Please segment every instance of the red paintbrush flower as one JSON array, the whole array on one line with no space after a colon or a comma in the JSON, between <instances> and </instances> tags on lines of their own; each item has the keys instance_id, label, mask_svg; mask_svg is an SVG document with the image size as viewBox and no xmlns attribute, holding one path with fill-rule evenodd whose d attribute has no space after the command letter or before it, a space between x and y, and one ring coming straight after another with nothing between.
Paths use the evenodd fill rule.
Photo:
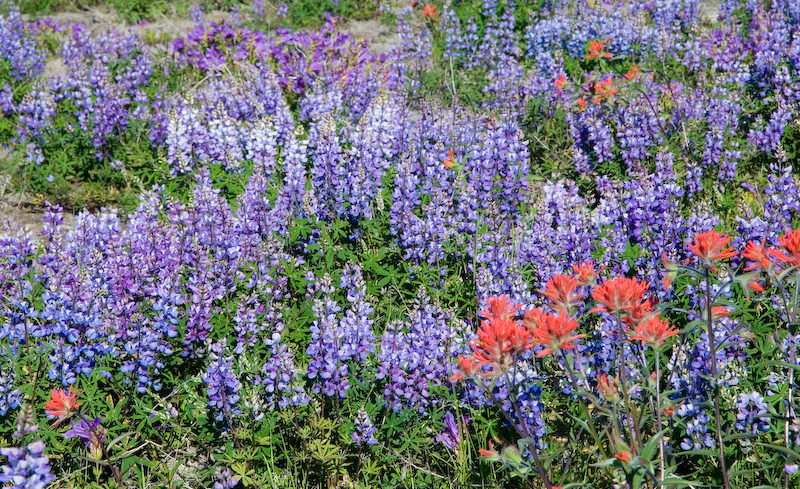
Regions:
<instances>
[{"instance_id":1,"label":"red paintbrush flower","mask_svg":"<svg viewBox=\"0 0 800 489\"><path fill-rule=\"evenodd\" d=\"M461 356L458 360L461 368L461 371L452 376L451 375L451 380L461 380L467 378L473 377L480 374L482 367L482 365L470 357Z\"/></svg>"},{"instance_id":2,"label":"red paintbrush flower","mask_svg":"<svg viewBox=\"0 0 800 489\"><path fill-rule=\"evenodd\" d=\"M625 74L626 79L630 80L636 77L637 77L640 72L639 68L637 67L638 66L632 65L629 72Z\"/></svg>"},{"instance_id":3,"label":"red paintbrush flower","mask_svg":"<svg viewBox=\"0 0 800 489\"><path fill-rule=\"evenodd\" d=\"M732 313L729 309L723 306L715 306L711 308L711 312L712 320L714 320L729 316Z\"/></svg>"},{"instance_id":4,"label":"red paintbrush flower","mask_svg":"<svg viewBox=\"0 0 800 489\"><path fill-rule=\"evenodd\" d=\"M606 99L611 99L609 98L619 91L613 88L612 89L613 80L612 76L610 75L598 81L593 84L593 91L595 95L593 102L594 104L598 104L601 100Z\"/></svg>"},{"instance_id":5,"label":"red paintbrush flower","mask_svg":"<svg viewBox=\"0 0 800 489\"><path fill-rule=\"evenodd\" d=\"M800 230L788 230L785 235L779 238L779 241L784 250L775 249L771 249L770 253L778 260L789 266L794 267L800 266Z\"/></svg>"},{"instance_id":6,"label":"red paintbrush flower","mask_svg":"<svg viewBox=\"0 0 800 489\"><path fill-rule=\"evenodd\" d=\"M745 271L749 271L758 269L766 271L773 270L774 264L770 256L770 251L765 246L765 241L760 244L750 241L749 241L742 255L742 257L748 260L748 265L745 269Z\"/></svg>"},{"instance_id":7,"label":"red paintbrush flower","mask_svg":"<svg viewBox=\"0 0 800 489\"><path fill-rule=\"evenodd\" d=\"M605 269L605 265L596 270L592 260L587 260L579 265L571 265L576 274L576 278L580 281L581 285L588 286L594 286L598 275Z\"/></svg>"},{"instance_id":8,"label":"red paintbrush flower","mask_svg":"<svg viewBox=\"0 0 800 489\"><path fill-rule=\"evenodd\" d=\"M616 382L613 380L609 381L609 380L605 373L598 375L598 391L605 399L610 400L618 400L618 390L616 386Z\"/></svg>"},{"instance_id":9,"label":"red paintbrush flower","mask_svg":"<svg viewBox=\"0 0 800 489\"><path fill-rule=\"evenodd\" d=\"M631 452L625 451L621 451L616 453L614 457L622 462L626 464L630 463L632 459L632 455Z\"/></svg>"},{"instance_id":10,"label":"red paintbrush flower","mask_svg":"<svg viewBox=\"0 0 800 489\"><path fill-rule=\"evenodd\" d=\"M501 296L494 296L487 298L487 308L479 313L482 316L489 319L499 319L497 320L510 319L522 306L511 301L507 295L503 295Z\"/></svg>"},{"instance_id":11,"label":"red paintbrush flower","mask_svg":"<svg viewBox=\"0 0 800 489\"><path fill-rule=\"evenodd\" d=\"M57 390L51 390L51 399L46 402L45 406L46 414L59 418L50 426L56 427L76 409L84 403L77 403L78 390L73 391L71 386L68 390L61 389Z\"/></svg>"},{"instance_id":12,"label":"red paintbrush flower","mask_svg":"<svg viewBox=\"0 0 800 489\"><path fill-rule=\"evenodd\" d=\"M687 245L691 252L695 254L700 260L704 264L716 274L716 268L710 262L736 256L736 251L730 247L725 248L731 240L729 236L721 234L714 230L702 233L696 234L692 242L687 242Z\"/></svg>"},{"instance_id":13,"label":"red paintbrush flower","mask_svg":"<svg viewBox=\"0 0 800 489\"><path fill-rule=\"evenodd\" d=\"M450 169L452 169L454 165L453 163L455 158L453 153L452 150L448 150L448 157L449 158L445 159L444 164L445 168Z\"/></svg>"},{"instance_id":14,"label":"red paintbrush flower","mask_svg":"<svg viewBox=\"0 0 800 489\"><path fill-rule=\"evenodd\" d=\"M647 345L655 348L659 348L663 345L665 340L670 337L679 334L679 331L673 328L668 322L658 316L654 316L640 323L636 328L635 335L630 338L632 340L639 340Z\"/></svg>"},{"instance_id":15,"label":"red paintbrush flower","mask_svg":"<svg viewBox=\"0 0 800 489\"><path fill-rule=\"evenodd\" d=\"M564 86L567 81L567 77L563 74L562 73L554 83L557 88L557 94L561 94L563 90Z\"/></svg>"},{"instance_id":16,"label":"red paintbrush flower","mask_svg":"<svg viewBox=\"0 0 800 489\"><path fill-rule=\"evenodd\" d=\"M555 311L568 311L582 300L583 294L574 292L581 283L574 277L562 274L556 274L547 282L545 290L537 290L549 299L551 308Z\"/></svg>"},{"instance_id":17,"label":"red paintbrush flower","mask_svg":"<svg viewBox=\"0 0 800 489\"><path fill-rule=\"evenodd\" d=\"M605 58L609 59L613 57L610 53L605 52L606 45L611 41L611 37L604 41L595 40L589 42L588 53L585 59L596 59Z\"/></svg>"},{"instance_id":18,"label":"red paintbrush flower","mask_svg":"<svg viewBox=\"0 0 800 489\"><path fill-rule=\"evenodd\" d=\"M428 18L432 18L436 17L437 13L437 9L435 5L427 5L423 10L423 15Z\"/></svg>"},{"instance_id":19,"label":"red paintbrush flower","mask_svg":"<svg viewBox=\"0 0 800 489\"><path fill-rule=\"evenodd\" d=\"M610 314L615 314L630 313L637 307L641 307L643 297L649 286L649 282L640 282L635 278L632 279L621 277L611 280L607 280L593 289L592 296L599 305L593 308L590 312L606 312Z\"/></svg>"},{"instance_id":20,"label":"red paintbrush flower","mask_svg":"<svg viewBox=\"0 0 800 489\"><path fill-rule=\"evenodd\" d=\"M535 356L542 357L559 350L566 349L575 349L571 343L580 338L586 337L586 334L573 335L578 325L577 321L567 316L566 311L561 311L558 315L552 314L547 314L541 318L537 327L531 330L534 339L546 347Z\"/></svg>"}]
</instances>

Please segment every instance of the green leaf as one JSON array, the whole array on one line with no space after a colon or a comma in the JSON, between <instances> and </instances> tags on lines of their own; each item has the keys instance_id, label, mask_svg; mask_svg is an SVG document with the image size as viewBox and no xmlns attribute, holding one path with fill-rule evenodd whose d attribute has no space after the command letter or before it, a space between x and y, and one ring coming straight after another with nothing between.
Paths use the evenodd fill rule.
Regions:
<instances>
[{"instance_id":1,"label":"green leaf","mask_svg":"<svg viewBox=\"0 0 800 489\"><path fill-rule=\"evenodd\" d=\"M643 448L640 456L648 460L653 460L655 456L657 450L659 446L659 442L663 437L670 429L665 429L660 432L656 434L647 442Z\"/></svg>"}]
</instances>

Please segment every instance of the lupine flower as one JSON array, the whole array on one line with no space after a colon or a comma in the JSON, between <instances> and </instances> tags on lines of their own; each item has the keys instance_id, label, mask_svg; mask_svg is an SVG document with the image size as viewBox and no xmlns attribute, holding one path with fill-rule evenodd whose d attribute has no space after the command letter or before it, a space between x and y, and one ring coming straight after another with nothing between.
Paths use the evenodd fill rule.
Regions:
<instances>
[{"instance_id":1,"label":"lupine flower","mask_svg":"<svg viewBox=\"0 0 800 489\"><path fill-rule=\"evenodd\" d=\"M66 440L76 437L83 441L89 450L90 455L96 459L101 459L103 455L102 448L105 441L105 431L101 426L101 421L98 417L93 420L81 419L77 422L71 420L72 428L63 434Z\"/></svg>"},{"instance_id":2,"label":"lupine flower","mask_svg":"<svg viewBox=\"0 0 800 489\"><path fill-rule=\"evenodd\" d=\"M215 471L216 480L214 484L214 489L232 489L238 485L239 481L237 477L231 474L230 469L226 468L221 471L218 467Z\"/></svg>"},{"instance_id":3,"label":"lupine flower","mask_svg":"<svg viewBox=\"0 0 800 489\"><path fill-rule=\"evenodd\" d=\"M0 448L0 454L8 458L8 465L0 466L0 483L11 483L9 489L43 489L56 478L50 473L49 458L43 454L46 445L41 441L33 441L23 448L15 447L6 447Z\"/></svg>"},{"instance_id":4,"label":"lupine flower","mask_svg":"<svg viewBox=\"0 0 800 489\"><path fill-rule=\"evenodd\" d=\"M551 308L555 311L570 311L574 306L578 305L583 297L583 293L576 293L575 290L581 283L574 277L562 274L556 274L547 283L544 291L538 290L549 299Z\"/></svg>"},{"instance_id":5,"label":"lupine flower","mask_svg":"<svg viewBox=\"0 0 800 489\"><path fill-rule=\"evenodd\" d=\"M51 426L55 428L75 410L84 403L77 403L77 397L78 393L77 389L73 392L73 385L67 390L61 389L55 390L51 390L51 399L45 405L46 415L58 418Z\"/></svg>"},{"instance_id":6,"label":"lupine flower","mask_svg":"<svg viewBox=\"0 0 800 489\"><path fill-rule=\"evenodd\" d=\"M369 416L363 408L360 408L355 420L355 430L351 435L351 439L355 442L358 447L365 443L373 446L379 442L373 437L377 430L373 425Z\"/></svg>"},{"instance_id":7,"label":"lupine flower","mask_svg":"<svg viewBox=\"0 0 800 489\"><path fill-rule=\"evenodd\" d=\"M613 315L625 313L631 313L637 306L641 306L642 299L649 286L649 282L639 282L637 278L629 278L622 277L614 279L607 280L593 289L592 296L599 305L593 308L590 312L594 313L605 312Z\"/></svg>"},{"instance_id":8,"label":"lupine flower","mask_svg":"<svg viewBox=\"0 0 800 489\"><path fill-rule=\"evenodd\" d=\"M586 60L593 59L599 59L604 58L609 59L613 57L609 52L605 52L606 45L612 40L609 38L604 41L596 40L589 42L588 53L585 57Z\"/></svg>"},{"instance_id":9,"label":"lupine flower","mask_svg":"<svg viewBox=\"0 0 800 489\"><path fill-rule=\"evenodd\" d=\"M579 324L576 320L569 317L566 312L562 310L557 314L547 314L538 323L537 327L530 331L536 341L546 347L535 356L539 357L543 357L557 351L566 349L571 350L575 348L574 341L587 336L586 334L573 335Z\"/></svg>"},{"instance_id":10,"label":"lupine flower","mask_svg":"<svg viewBox=\"0 0 800 489\"><path fill-rule=\"evenodd\" d=\"M739 412L736 417L735 427L739 430L752 434L759 434L770 430L768 406L763 396L754 391L751 394L741 393L736 403Z\"/></svg>"},{"instance_id":11,"label":"lupine flower","mask_svg":"<svg viewBox=\"0 0 800 489\"><path fill-rule=\"evenodd\" d=\"M435 440L442 443L449 449L455 451L461 443L461 439L460 426L452 412L449 412L445 415L444 420L445 428L441 434L436 436ZM462 420L467 427L469 423L469 418L461 417Z\"/></svg>"},{"instance_id":12,"label":"lupine flower","mask_svg":"<svg viewBox=\"0 0 800 489\"><path fill-rule=\"evenodd\" d=\"M709 267L709 269L716 273L716 268L710 262L736 256L736 251L731 247L726 247L731 240L729 236L721 234L714 230L696 234L692 242L687 242L687 246L693 254L699 258L702 263Z\"/></svg>"},{"instance_id":13,"label":"lupine flower","mask_svg":"<svg viewBox=\"0 0 800 489\"><path fill-rule=\"evenodd\" d=\"M33 407L27 403L23 403L18 414L15 431L12 435L15 438L22 439L28 434L38 431L39 426L36 422L36 416Z\"/></svg>"},{"instance_id":14,"label":"lupine flower","mask_svg":"<svg viewBox=\"0 0 800 489\"><path fill-rule=\"evenodd\" d=\"M657 316L642 321L635 329L635 335L631 336L630 340L639 340L649 346L656 348L660 348L666 339L672 336L679 334L680 332L672 327L667 321Z\"/></svg>"}]
</instances>

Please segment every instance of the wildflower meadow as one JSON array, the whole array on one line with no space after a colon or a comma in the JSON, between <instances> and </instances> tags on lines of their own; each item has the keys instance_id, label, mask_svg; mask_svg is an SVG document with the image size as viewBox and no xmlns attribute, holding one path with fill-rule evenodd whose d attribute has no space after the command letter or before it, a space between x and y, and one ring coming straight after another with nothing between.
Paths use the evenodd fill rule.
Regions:
<instances>
[{"instance_id":1,"label":"wildflower meadow","mask_svg":"<svg viewBox=\"0 0 800 489\"><path fill-rule=\"evenodd\" d=\"M790 489L800 485L800 1L786 0L207 0L194 4L181 0L0 0L0 487L17 489L108 488L322 489L401 488Z\"/></svg>"}]
</instances>

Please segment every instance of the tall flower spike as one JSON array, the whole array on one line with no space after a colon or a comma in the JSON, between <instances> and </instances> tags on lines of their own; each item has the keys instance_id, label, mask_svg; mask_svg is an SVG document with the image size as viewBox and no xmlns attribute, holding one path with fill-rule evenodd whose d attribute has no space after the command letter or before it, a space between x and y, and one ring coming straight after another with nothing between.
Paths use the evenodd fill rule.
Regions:
<instances>
[{"instance_id":1,"label":"tall flower spike","mask_svg":"<svg viewBox=\"0 0 800 489\"><path fill-rule=\"evenodd\" d=\"M687 242L687 245L691 252L697 256L704 265L708 266L709 269L716 273L716 268L711 262L718 260L736 256L736 251L732 248L727 246L731 239L728 235L724 235L714 230L696 234L692 242Z\"/></svg>"},{"instance_id":2,"label":"tall flower spike","mask_svg":"<svg viewBox=\"0 0 800 489\"><path fill-rule=\"evenodd\" d=\"M555 311L568 311L580 302L584 294L574 292L580 283L576 278L562 274L556 274L547 282L545 290L538 291L548 298L550 302L550 307Z\"/></svg>"},{"instance_id":3,"label":"tall flower spike","mask_svg":"<svg viewBox=\"0 0 800 489\"><path fill-rule=\"evenodd\" d=\"M649 282L640 282L635 278L630 279L622 277L605 281L600 285L596 286L591 295L599 305L593 308L590 312L606 312L610 314L614 314L631 313L636 307L640 306L644 295L649 286Z\"/></svg>"},{"instance_id":4,"label":"tall flower spike","mask_svg":"<svg viewBox=\"0 0 800 489\"><path fill-rule=\"evenodd\" d=\"M585 334L573 335L578 325L577 321L567 316L566 311L561 311L558 315L552 314L548 314L542 318L538 326L531 331L533 335L534 339L538 340L545 348L535 356L539 357L543 357L557 351L565 349L574 349L573 341L587 336Z\"/></svg>"}]
</instances>

